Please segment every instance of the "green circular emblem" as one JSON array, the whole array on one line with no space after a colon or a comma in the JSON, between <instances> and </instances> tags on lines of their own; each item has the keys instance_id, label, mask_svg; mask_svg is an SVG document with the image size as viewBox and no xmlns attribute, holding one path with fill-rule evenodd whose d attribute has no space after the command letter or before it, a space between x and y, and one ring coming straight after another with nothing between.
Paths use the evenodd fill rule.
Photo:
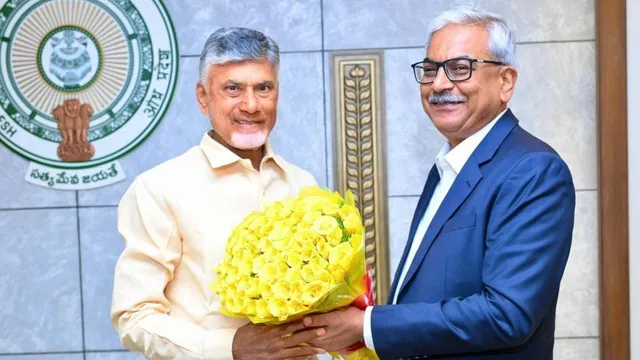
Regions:
<instances>
[{"instance_id":1,"label":"green circular emblem","mask_svg":"<svg viewBox=\"0 0 640 360\"><path fill-rule=\"evenodd\" d=\"M75 26L61 26L48 33L39 45L37 56L38 69L42 78L52 87L63 92L77 92L87 88L93 84L100 71L102 64L102 54L98 41L90 32Z\"/></svg>"},{"instance_id":2,"label":"green circular emblem","mask_svg":"<svg viewBox=\"0 0 640 360\"><path fill-rule=\"evenodd\" d=\"M155 128L166 112L174 93L178 70L178 51L175 32L168 14L161 0L152 0L142 6L130 0L80 0L14 1L0 0L0 113L0 141L17 153L34 162L59 169L83 169L97 166L117 159L140 144Z\"/></svg>"}]
</instances>

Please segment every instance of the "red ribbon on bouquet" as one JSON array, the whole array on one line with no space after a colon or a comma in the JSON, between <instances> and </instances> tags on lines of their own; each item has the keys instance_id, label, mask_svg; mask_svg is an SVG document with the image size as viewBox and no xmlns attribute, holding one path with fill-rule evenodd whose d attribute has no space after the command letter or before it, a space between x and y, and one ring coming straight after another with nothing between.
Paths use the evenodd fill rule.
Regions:
<instances>
[{"instance_id":1,"label":"red ribbon on bouquet","mask_svg":"<svg viewBox=\"0 0 640 360\"><path fill-rule=\"evenodd\" d=\"M374 297L372 289L372 270L370 265L367 265L366 269L366 273L362 280L365 282L365 294L361 295L354 300L351 305L360 309L361 310L365 310L369 306L374 306ZM351 353L361 349L366 346L364 341L361 340L347 348L347 353Z\"/></svg>"}]
</instances>

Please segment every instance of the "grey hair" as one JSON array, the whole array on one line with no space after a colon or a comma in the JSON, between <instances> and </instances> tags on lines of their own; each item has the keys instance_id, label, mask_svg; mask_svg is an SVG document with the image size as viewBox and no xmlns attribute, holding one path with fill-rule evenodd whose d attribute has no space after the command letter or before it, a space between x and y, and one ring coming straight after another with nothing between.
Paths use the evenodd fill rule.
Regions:
<instances>
[{"instance_id":1,"label":"grey hair","mask_svg":"<svg viewBox=\"0 0 640 360\"><path fill-rule=\"evenodd\" d=\"M279 47L274 40L260 32L252 29L237 27L221 28L212 33L207 40L200 55L199 72L199 77L201 84L206 85L206 78L209 65L216 64L222 64L230 62L238 62L248 60L256 60L266 58L273 68L278 69L280 61Z\"/></svg>"},{"instance_id":2,"label":"grey hair","mask_svg":"<svg viewBox=\"0 0 640 360\"><path fill-rule=\"evenodd\" d=\"M430 22L428 29L428 39L426 45L427 50L435 32L450 24L469 25L483 25L489 36L489 44L488 48L490 55L496 60L515 67L516 59L516 41L514 32L500 15L471 7L462 6L444 12L439 15Z\"/></svg>"}]
</instances>

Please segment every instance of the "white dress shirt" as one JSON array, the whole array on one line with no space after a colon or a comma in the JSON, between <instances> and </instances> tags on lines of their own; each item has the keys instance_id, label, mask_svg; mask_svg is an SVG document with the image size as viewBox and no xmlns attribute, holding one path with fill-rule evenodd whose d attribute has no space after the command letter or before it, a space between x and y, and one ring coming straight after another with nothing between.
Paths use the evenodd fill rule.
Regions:
<instances>
[{"instance_id":1,"label":"white dress shirt","mask_svg":"<svg viewBox=\"0 0 640 360\"><path fill-rule=\"evenodd\" d=\"M444 144L436 158L435 164L439 173L440 179L436 186L425 213L418 226L405 262L393 296L393 304L397 304L398 294L407 273L431 222L452 185L465 164L477 147L493 127L506 111L505 109L496 118L452 149L448 141ZM374 349L371 325L371 314L373 307L371 306L366 308L364 319L363 334L366 346L371 349Z\"/></svg>"}]
</instances>

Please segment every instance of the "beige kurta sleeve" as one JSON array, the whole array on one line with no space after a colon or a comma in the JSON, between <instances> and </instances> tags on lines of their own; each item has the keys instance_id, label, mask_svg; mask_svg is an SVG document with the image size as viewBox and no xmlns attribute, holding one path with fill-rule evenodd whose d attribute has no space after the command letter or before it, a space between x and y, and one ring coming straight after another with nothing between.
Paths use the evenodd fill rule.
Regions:
<instances>
[{"instance_id":1,"label":"beige kurta sleeve","mask_svg":"<svg viewBox=\"0 0 640 360\"><path fill-rule=\"evenodd\" d=\"M120 203L117 216L118 229L124 239L125 248L116 265L111 313L111 322L119 334L123 345L130 350L143 353L148 359L210 359L221 360L232 359L232 344L235 330L229 329L206 330L201 327L186 320L170 316L170 304L164 294L165 287L173 278L174 271L181 258L182 246L172 213L159 192L154 193L145 181L138 177L127 191Z\"/></svg>"}]
</instances>

